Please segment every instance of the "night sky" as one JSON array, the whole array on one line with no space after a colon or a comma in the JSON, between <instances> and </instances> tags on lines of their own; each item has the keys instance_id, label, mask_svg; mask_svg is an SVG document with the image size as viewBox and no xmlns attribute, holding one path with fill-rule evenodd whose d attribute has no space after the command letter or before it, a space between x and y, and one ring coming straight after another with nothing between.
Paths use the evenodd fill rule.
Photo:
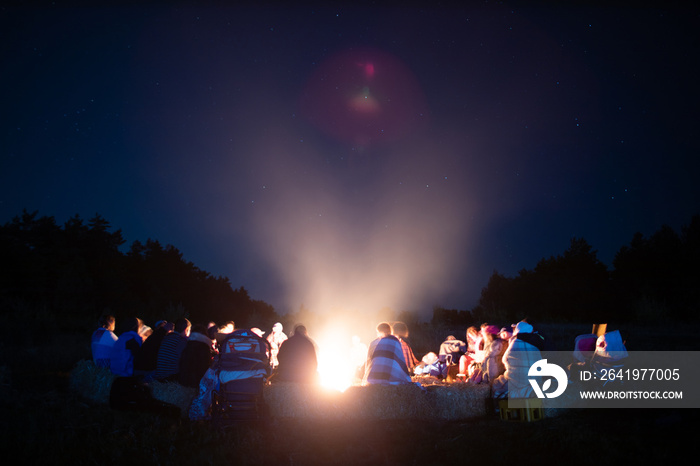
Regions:
<instances>
[{"instance_id":1,"label":"night sky","mask_svg":"<svg viewBox=\"0 0 700 466\"><path fill-rule=\"evenodd\" d=\"M71 7L59 1L47 8L0 7L2 109L0 147L0 224L25 210L55 217L60 226L76 213L86 220L98 213L123 232L125 252L133 241L151 238L178 248L186 260L273 305L282 314L303 305L315 311L375 311L384 307L430 313L433 306L472 309L494 269L510 277L542 258L564 253L572 237L586 238L609 269L615 253L639 231L648 237L666 223L678 232L700 209L698 174L698 72L700 9L586 8L543 8L489 2L461 8L328 7L199 7L162 3L141 7Z\"/></svg>"}]
</instances>

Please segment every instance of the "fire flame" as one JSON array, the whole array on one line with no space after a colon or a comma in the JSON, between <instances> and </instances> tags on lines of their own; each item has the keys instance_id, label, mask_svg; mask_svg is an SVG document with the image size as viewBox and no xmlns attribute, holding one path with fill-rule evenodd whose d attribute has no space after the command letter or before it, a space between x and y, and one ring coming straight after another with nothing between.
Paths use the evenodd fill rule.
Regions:
<instances>
[{"instance_id":1,"label":"fire flame","mask_svg":"<svg viewBox=\"0 0 700 466\"><path fill-rule=\"evenodd\" d=\"M341 339L338 341L327 339L318 344L318 370L321 385L326 388L336 390L343 392L350 386L359 384L361 381L357 374L358 367L363 365L366 355L366 346L359 345L364 348L364 352L358 350L359 338L355 335L352 339L353 345L346 344L342 344L343 341L349 341L349 339ZM335 336L338 333L330 333Z\"/></svg>"},{"instance_id":2,"label":"fire flame","mask_svg":"<svg viewBox=\"0 0 700 466\"><path fill-rule=\"evenodd\" d=\"M347 354L341 354L341 351L334 350L327 348L319 352L318 359L318 367L321 385L326 388L333 389L343 392L354 383L354 370L349 363Z\"/></svg>"}]
</instances>

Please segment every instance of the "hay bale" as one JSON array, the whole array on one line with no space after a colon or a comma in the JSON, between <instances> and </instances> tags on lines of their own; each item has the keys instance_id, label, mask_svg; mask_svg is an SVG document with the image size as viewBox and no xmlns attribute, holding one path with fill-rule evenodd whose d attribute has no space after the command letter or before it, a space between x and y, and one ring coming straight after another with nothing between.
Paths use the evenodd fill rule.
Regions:
<instances>
[{"instance_id":1,"label":"hay bale","mask_svg":"<svg viewBox=\"0 0 700 466\"><path fill-rule=\"evenodd\" d=\"M431 409L430 417L443 420L457 420L466 419L484 416L487 414L487 404L486 400L490 397L490 388L488 384L455 383L451 384L445 384L441 386L435 385L427 387Z\"/></svg>"},{"instance_id":2,"label":"hay bale","mask_svg":"<svg viewBox=\"0 0 700 466\"><path fill-rule=\"evenodd\" d=\"M460 384L437 384L423 388L417 384L353 386L342 393L323 389L317 386L288 383L281 383L264 386L264 399L270 409L271 416L282 418L369 420L422 419L458 420L478 417L486 415L486 399L490 396L489 385Z\"/></svg>"},{"instance_id":3,"label":"hay bale","mask_svg":"<svg viewBox=\"0 0 700 466\"><path fill-rule=\"evenodd\" d=\"M277 383L264 386L263 396L272 417L323 420L385 420L408 419L457 420L479 417L487 414L486 401L490 394L488 384L452 383L426 379L423 387L419 384L352 386L343 393L318 386L290 383ZM83 360L76 365L70 376L70 387L85 399L100 404L108 404L111 387L116 377L107 369L96 366L92 360ZM178 407L183 417L187 417L191 403L198 392L197 388L185 387L175 382L165 382L151 381L152 398Z\"/></svg>"},{"instance_id":4,"label":"hay bale","mask_svg":"<svg viewBox=\"0 0 700 466\"><path fill-rule=\"evenodd\" d=\"M165 382L153 381L149 383L151 389L153 398L160 401L176 406L180 409L182 417L188 417L190 404L199 391L196 388L183 386L176 382Z\"/></svg>"},{"instance_id":5,"label":"hay bale","mask_svg":"<svg viewBox=\"0 0 700 466\"><path fill-rule=\"evenodd\" d=\"M116 377L109 369L95 365L94 361L90 360L82 360L76 364L70 375L70 388L86 399L99 404L108 404L112 383Z\"/></svg>"},{"instance_id":6,"label":"hay bale","mask_svg":"<svg viewBox=\"0 0 700 466\"><path fill-rule=\"evenodd\" d=\"M98 404L109 404L111 387L117 377L107 368L96 366L92 360L81 360L70 373L70 388L84 398ZM149 385L154 399L179 407L184 416L186 416L191 402L197 393L197 389L183 386L174 382L165 382L151 381Z\"/></svg>"},{"instance_id":7,"label":"hay bale","mask_svg":"<svg viewBox=\"0 0 700 466\"><path fill-rule=\"evenodd\" d=\"M342 417L342 407L341 392L326 390L318 386L284 382L280 382L264 386L263 397L272 417L287 418L307 418L312 419L316 418L333 419Z\"/></svg>"},{"instance_id":8,"label":"hay bale","mask_svg":"<svg viewBox=\"0 0 700 466\"><path fill-rule=\"evenodd\" d=\"M429 416L430 410L426 391L416 384L403 384L399 385L371 385L359 387L350 387L344 394L344 401L347 417L351 419L370 419L374 420L399 419L422 419Z\"/></svg>"}]
</instances>

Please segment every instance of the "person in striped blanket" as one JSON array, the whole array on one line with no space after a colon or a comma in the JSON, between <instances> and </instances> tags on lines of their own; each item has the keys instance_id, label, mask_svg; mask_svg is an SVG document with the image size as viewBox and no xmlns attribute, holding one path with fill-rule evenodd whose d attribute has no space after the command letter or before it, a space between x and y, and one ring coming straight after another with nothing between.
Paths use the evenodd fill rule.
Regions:
<instances>
[{"instance_id":1,"label":"person in striped blanket","mask_svg":"<svg viewBox=\"0 0 700 466\"><path fill-rule=\"evenodd\" d=\"M362 385L378 384L393 385L412 382L404 357L402 346L398 338L392 335L391 326L385 322L381 322L377 327L377 338L371 342L368 352L365 372Z\"/></svg>"}]
</instances>

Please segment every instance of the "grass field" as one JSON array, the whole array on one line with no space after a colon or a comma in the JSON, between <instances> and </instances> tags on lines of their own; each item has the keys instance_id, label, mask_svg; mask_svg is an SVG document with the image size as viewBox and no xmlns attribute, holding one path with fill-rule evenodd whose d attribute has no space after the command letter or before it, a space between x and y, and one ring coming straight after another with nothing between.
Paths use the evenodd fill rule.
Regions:
<instances>
[{"instance_id":1,"label":"grass field","mask_svg":"<svg viewBox=\"0 0 700 466\"><path fill-rule=\"evenodd\" d=\"M392 420L319 420L275 418L265 423L215 431L208 422L192 422L177 416L115 411L103 404L94 404L69 389L70 370L84 353L84 345L76 343L76 336L47 338L46 347L36 343L30 348L14 348L3 346L0 367L0 395L2 414L0 422L0 444L5 457L19 456L24 464L266 464L289 465L366 464L466 464L474 462L519 462L525 464L658 464L682 458L695 450L691 438L697 430L698 409L574 409L557 416L530 423L506 422L493 415L460 421Z\"/></svg>"},{"instance_id":2,"label":"grass field","mask_svg":"<svg viewBox=\"0 0 700 466\"><path fill-rule=\"evenodd\" d=\"M24 464L279 464L289 465L368 464L435 464L516 461L532 464L648 464L681 458L694 448L687 438L697 430L697 410L572 410L560 416L529 423L506 422L492 416L466 421L436 422L409 420L369 421L308 421L296 419L275 419L263 424L216 430L205 422L192 423L179 417L166 417L152 414L114 411L104 405L92 406L67 390L65 375L57 374L44 388L14 393L3 392L2 451L20 455Z\"/></svg>"}]
</instances>

